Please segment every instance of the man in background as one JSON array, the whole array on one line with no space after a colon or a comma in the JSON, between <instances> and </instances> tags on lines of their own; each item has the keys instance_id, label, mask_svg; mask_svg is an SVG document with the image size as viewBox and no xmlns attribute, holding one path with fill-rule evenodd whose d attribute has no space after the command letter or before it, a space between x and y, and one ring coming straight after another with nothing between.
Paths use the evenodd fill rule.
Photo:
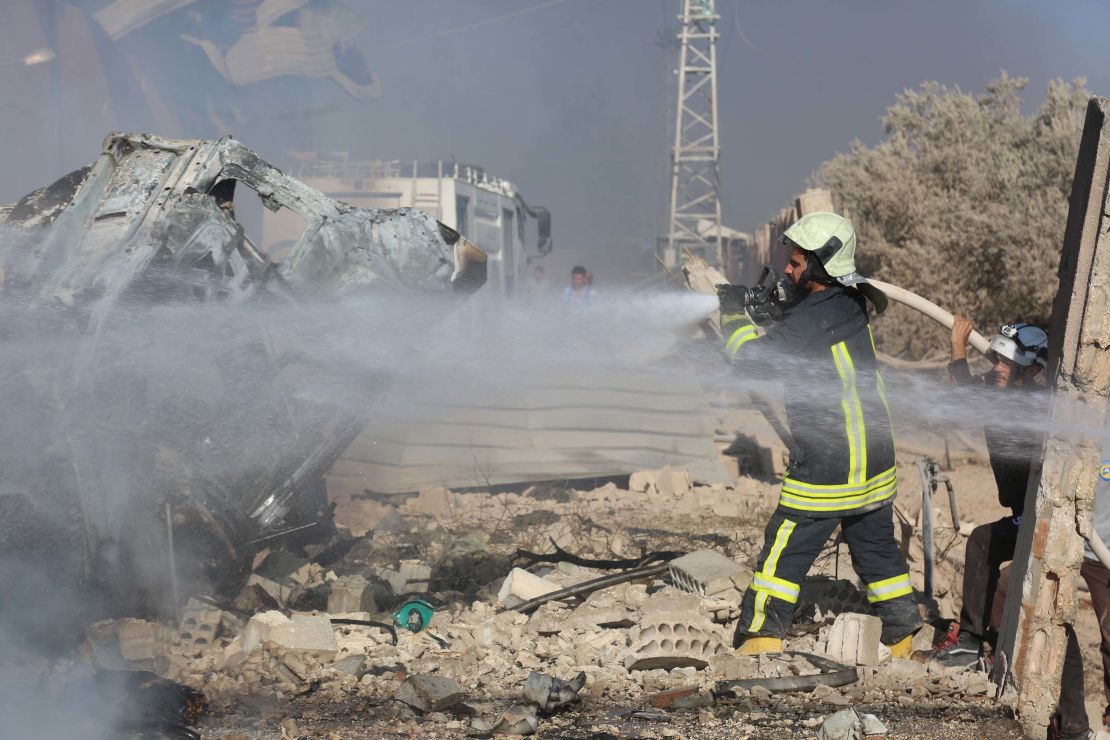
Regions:
<instances>
[{"instance_id":1,"label":"man in background","mask_svg":"<svg viewBox=\"0 0 1110 740\"><path fill-rule=\"evenodd\" d=\"M577 265L572 268L571 275L571 283L565 288L563 298L565 302L574 303L588 303L594 296L594 291L589 281L590 273L582 265Z\"/></svg>"}]
</instances>

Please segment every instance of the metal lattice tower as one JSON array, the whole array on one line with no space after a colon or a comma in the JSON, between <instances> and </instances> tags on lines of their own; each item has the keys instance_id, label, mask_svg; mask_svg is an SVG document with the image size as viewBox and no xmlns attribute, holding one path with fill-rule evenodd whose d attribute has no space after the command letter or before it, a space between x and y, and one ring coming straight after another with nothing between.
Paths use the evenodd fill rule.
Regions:
<instances>
[{"instance_id":1,"label":"metal lattice tower","mask_svg":"<svg viewBox=\"0 0 1110 740\"><path fill-rule=\"evenodd\" d=\"M717 121L716 46L717 42L715 0L683 0L683 13L678 17L681 22L677 107L673 152L667 253L664 257L665 264L673 266L681 263L684 250L702 254L712 262L723 264L721 249L721 207L719 193L719 158L720 152ZM709 221L712 228L699 234L699 221Z\"/></svg>"}]
</instances>

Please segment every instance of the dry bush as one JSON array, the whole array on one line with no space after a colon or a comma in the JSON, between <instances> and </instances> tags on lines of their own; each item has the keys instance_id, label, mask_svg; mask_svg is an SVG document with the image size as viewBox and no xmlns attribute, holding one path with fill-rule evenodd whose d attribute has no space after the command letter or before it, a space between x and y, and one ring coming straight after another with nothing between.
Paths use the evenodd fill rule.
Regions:
<instances>
[{"instance_id":1,"label":"dry bush","mask_svg":"<svg viewBox=\"0 0 1110 740\"><path fill-rule=\"evenodd\" d=\"M992 334L1000 323L1021 319L1046 326L1058 280L1056 275L1085 108L1090 95L1083 80L1051 82L1039 107L1031 115L1023 115L1021 92L1028 81L1003 74L979 97L932 82L900 94L883 119L884 139L872 149L854 141L850 151L825 163L815 176L817 184L832 190L836 206L851 217L860 238L859 271L917 292L951 311L968 314L984 334ZM875 322L878 348L898 357L916 359L947 354L946 334L925 318L903 308Z\"/></svg>"}]
</instances>

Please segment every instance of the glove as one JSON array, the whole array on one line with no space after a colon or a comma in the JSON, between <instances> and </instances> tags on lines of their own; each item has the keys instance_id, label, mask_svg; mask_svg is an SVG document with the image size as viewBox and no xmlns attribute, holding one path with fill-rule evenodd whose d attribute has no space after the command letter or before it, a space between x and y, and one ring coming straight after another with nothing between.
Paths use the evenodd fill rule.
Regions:
<instances>
[{"instance_id":1,"label":"glove","mask_svg":"<svg viewBox=\"0 0 1110 740\"><path fill-rule=\"evenodd\" d=\"M783 317L782 307L778 304L770 300L756 304L747 306L747 312L753 323L761 326L765 326L780 321Z\"/></svg>"},{"instance_id":2,"label":"glove","mask_svg":"<svg viewBox=\"0 0 1110 740\"><path fill-rule=\"evenodd\" d=\"M747 303L747 298L749 291L744 285L719 284L716 286L720 310L721 314L738 314L743 312Z\"/></svg>"}]
</instances>

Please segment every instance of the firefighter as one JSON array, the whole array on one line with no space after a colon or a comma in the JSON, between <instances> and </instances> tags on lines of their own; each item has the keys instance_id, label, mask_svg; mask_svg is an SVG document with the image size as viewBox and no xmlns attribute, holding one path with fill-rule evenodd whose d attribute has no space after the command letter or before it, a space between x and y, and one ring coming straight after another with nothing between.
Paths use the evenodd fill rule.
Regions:
<instances>
[{"instance_id":1,"label":"firefighter","mask_svg":"<svg viewBox=\"0 0 1110 740\"><path fill-rule=\"evenodd\" d=\"M894 538L892 504L896 491L895 453L890 418L868 318L867 301L880 313L886 306L886 296L855 271L856 236L850 221L834 213L820 212L804 216L786 231L781 242L791 250L785 278L773 291L748 290L740 286L718 286L727 356L740 374L782 379L789 430L793 438L790 464L785 474L777 508L769 520L751 584L743 599L737 637L744 655L781 651L803 580L826 541L839 524L856 572L866 584L867 598L883 622L882 639L896 656L908 656L913 632L921 625L906 562ZM755 325L769 325L761 337Z\"/></svg>"}]
</instances>

